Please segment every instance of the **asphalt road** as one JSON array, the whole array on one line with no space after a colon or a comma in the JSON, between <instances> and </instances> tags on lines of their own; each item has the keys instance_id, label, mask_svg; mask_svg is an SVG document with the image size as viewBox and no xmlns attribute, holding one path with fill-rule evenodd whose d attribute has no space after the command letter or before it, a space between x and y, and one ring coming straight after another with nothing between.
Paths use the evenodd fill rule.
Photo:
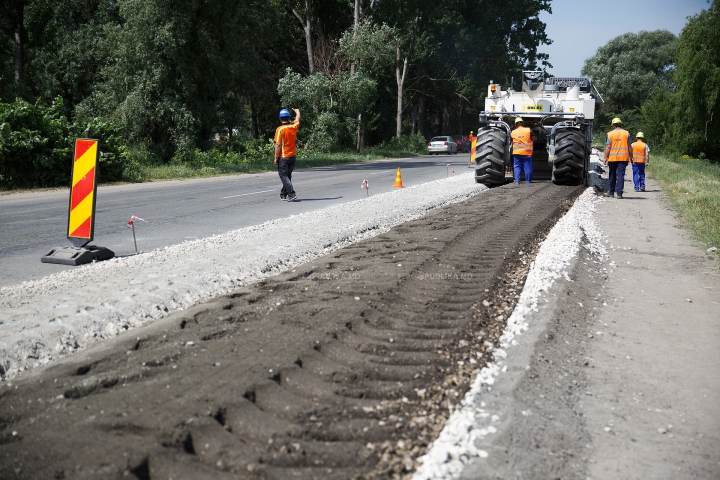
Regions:
<instances>
[{"instance_id":1,"label":"asphalt road","mask_svg":"<svg viewBox=\"0 0 720 480\"><path fill-rule=\"evenodd\" d=\"M371 195L392 191L397 167L401 167L403 183L407 188L446 177L449 162L458 173L464 172L469 160L469 153L456 155L428 156L295 170L292 180L300 200L292 203L282 202L279 198L280 182L275 172L209 178L99 187L97 200L94 244L109 248L118 256L134 255L135 251L131 232L125 226L131 215L145 219L147 223L136 222L137 245L141 252L229 231L300 213L316 210L362 198L367 193L360 187L364 178L369 181ZM41 263L40 258L53 248L70 245L65 233L67 221L68 189L16 194L0 196L0 286L13 285L75 267Z\"/></svg>"}]
</instances>

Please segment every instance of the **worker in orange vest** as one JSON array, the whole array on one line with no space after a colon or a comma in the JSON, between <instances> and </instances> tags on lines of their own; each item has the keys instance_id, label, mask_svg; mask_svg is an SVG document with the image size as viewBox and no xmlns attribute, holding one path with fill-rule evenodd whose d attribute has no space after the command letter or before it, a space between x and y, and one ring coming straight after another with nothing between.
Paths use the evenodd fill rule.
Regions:
<instances>
[{"instance_id":1,"label":"worker in orange vest","mask_svg":"<svg viewBox=\"0 0 720 480\"><path fill-rule=\"evenodd\" d=\"M524 120L520 117L516 117L515 122L516 127L511 133L513 149L512 153L513 157L514 183L519 184L523 171L525 178L525 183L531 183L532 175L532 161L533 143L535 139L534 135L530 129L524 126Z\"/></svg>"},{"instance_id":2,"label":"worker in orange vest","mask_svg":"<svg viewBox=\"0 0 720 480\"><path fill-rule=\"evenodd\" d=\"M607 134L604 160L603 163L609 166L609 187L604 196L612 197L617 193L617 198L621 199L623 195L624 179L626 168L630 159L632 148L630 135L628 131L623 129L621 120L616 117L612 121L613 130Z\"/></svg>"},{"instance_id":3,"label":"worker in orange vest","mask_svg":"<svg viewBox=\"0 0 720 480\"><path fill-rule=\"evenodd\" d=\"M634 189L636 191L645 191L645 170L646 166L649 166L649 147L645 142L645 138L643 132L638 132L636 136L636 141L631 145L632 149L632 166Z\"/></svg>"}]
</instances>

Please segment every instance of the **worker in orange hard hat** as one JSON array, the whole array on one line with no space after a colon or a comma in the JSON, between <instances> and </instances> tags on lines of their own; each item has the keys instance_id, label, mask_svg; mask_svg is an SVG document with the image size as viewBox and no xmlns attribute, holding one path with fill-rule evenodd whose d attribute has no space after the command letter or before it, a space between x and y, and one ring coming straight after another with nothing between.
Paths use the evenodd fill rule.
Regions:
<instances>
[{"instance_id":1,"label":"worker in orange hard hat","mask_svg":"<svg viewBox=\"0 0 720 480\"><path fill-rule=\"evenodd\" d=\"M623 195L624 181L625 171L630 159L630 154L632 150L630 133L623 129L621 119L616 117L612 121L613 130L607 134L604 163L609 166L609 188L605 195L611 197L617 194L617 198L621 199Z\"/></svg>"},{"instance_id":2,"label":"worker in orange hard hat","mask_svg":"<svg viewBox=\"0 0 720 480\"><path fill-rule=\"evenodd\" d=\"M645 169L649 164L649 147L645 142L645 138L643 132L638 132L636 135L636 142L632 143L632 159L631 157L632 166L634 189L636 191L645 191Z\"/></svg>"},{"instance_id":3,"label":"worker in orange hard hat","mask_svg":"<svg viewBox=\"0 0 720 480\"><path fill-rule=\"evenodd\" d=\"M512 154L513 158L513 163L514 183L519 184L523 173L527 184L531 183L532 177L532 161L533 143L535 138L530 128L525 127L523 119L518 116L515 120L516 128L511 132L513 150Z\"/></svg>"}]
</instances>

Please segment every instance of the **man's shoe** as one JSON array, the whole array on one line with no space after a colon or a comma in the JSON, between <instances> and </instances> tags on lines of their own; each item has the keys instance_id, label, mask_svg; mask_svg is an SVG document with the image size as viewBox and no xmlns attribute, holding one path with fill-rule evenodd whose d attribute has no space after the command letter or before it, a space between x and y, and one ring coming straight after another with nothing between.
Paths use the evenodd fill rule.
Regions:
<instances>
[{"instance_id":1,"label":"man's shoe","mask_svg":"<svg viewBox=\"0 0 720 480\"><path fill-rule=\"evenodd\" d=\"M641 192L645 192L646 191L645 188L641 188L640 190Z\"/></svg>"},{"instance_id":2,"label":"man's shoe","mask_svg":"<svg viewBox=\"0 0 720 480\"><path fill-rule=\"evenodd\" d=\"M635 190L635 192L639 192L641 190L637 188L633 190Z\"/></svg>"},{"instance_id":3,"label":"man's shoe","mask_svg":"<svg viewBox=\"0 0 720 480\"><path fill-rule=\"evenodd\" d=\"M287 197L286 195L281 195L280 198L282 201L286 201Z\"/></svg>"},{"instance_id":4,"label":"man's shoe","mask_svg":"<svg viewBox=\"0 0 720 480\"><path fill-rule=\"evenodd\" d=\"M287 202L291 202L295 201L297 197L296 195L291 195L293 196L287 196L286 200Z\"/></svg>"},{"instance_id":5,"label":"man's shoe","mask_svg":"<svg viewBox=\"0 0 720 480\"><path fill-rule=\"evenodd\" d=\"M624 198L623 197L622 194L617 194L617 198L620 199Z\"/></svg>"}]
</instances>

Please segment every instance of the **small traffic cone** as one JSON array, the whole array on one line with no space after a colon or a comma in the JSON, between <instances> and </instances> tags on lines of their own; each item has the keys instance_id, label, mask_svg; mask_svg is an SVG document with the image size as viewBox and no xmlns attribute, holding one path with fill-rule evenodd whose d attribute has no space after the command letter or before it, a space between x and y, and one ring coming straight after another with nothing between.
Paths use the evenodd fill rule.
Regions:
<instances>
[{"instance_id":1,"label":"small traffic cone","mask_svg":"<svg viewBox=\"0 0 720 480\"><path fill-rule=\"evenodd\" d=\"M396 175L395 184L394 182L393 188L404 188L403 183L402 185L402 180L400 167L398 167Z\"/></svg>"}]
</instances>

